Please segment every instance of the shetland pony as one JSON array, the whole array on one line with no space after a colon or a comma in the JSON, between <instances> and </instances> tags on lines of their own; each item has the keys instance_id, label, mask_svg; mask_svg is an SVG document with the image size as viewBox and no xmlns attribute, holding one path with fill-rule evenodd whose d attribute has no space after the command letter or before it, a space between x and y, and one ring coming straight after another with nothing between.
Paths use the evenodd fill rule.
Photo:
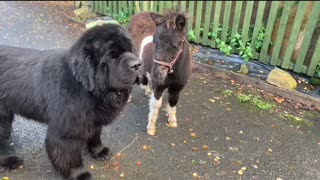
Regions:
<instances>
[{"instance_id":1,"label":"shetland pony","mask_svg":"<svg viewBox=\"0 0 320 180\"><path fill-rule=\"evenodd\" d=\"M128 31L132 36L134 45L140 58L142 61L142 76L140 80L141 85L144 90L146 95L150 94L149 109L147 132L150 135L155 135L156 129L156 122L159 110L162 104L162 97L164 90L168 89L168 104L166 110L168 114L168 126L175 128L177 127L176 110L176 106L179 99L179 95L189 80L192 70L192 62L191 51L186 36L187 19L186 14L178 10L174 11L169 11L163 16L157 13L151 12L144 12L134 15L130 20L128 26Z\"/></svg>"}]
</instances>

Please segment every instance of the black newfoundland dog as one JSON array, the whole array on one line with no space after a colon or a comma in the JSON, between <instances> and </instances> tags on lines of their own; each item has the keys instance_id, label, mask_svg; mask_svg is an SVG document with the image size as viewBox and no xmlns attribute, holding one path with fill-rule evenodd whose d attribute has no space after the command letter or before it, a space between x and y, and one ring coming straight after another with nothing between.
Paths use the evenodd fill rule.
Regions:
<instances>
[{"instance_id":1,"label":"black newfoundland dog","mask_svg":"<svg viewBox=\"0 0 320 180\"><path fill-rule=\"evenodd\" d=\"M91 179L91 174L87 171L81 170L82 165L81 148L87 146L93 158L100 159L108 159L109 149L102 145L100 137L102 126L110 124L117 116L126 104L133 85L138 80L140 62L135 53L130 35L121 26L110 24L95 27L85 32L71 48L66 50L48 50L44 51L8 46L0 46L0 143L3 147L10 136L13 120L15 114L44 123L48 125L45 143L47 154L55 169L59 171L65 179ZM5 168L14 169L20 166L23 160L16 156L10 156L0 155L0 165Z\"/></svg>"}]
</instances>

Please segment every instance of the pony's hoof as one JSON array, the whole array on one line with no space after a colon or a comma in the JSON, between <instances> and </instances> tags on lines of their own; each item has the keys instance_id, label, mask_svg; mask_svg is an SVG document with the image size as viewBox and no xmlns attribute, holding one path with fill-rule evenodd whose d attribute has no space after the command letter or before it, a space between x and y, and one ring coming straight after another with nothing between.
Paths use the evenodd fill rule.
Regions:
<instances>
[{"instance_id":1,"label":"pony's hoof","mask_svg":"<svg viewBox=\"0 0 320 180\"><path fill-rule=\"evenodd\" d=\"M147 129L147 133L152 136L156 135L155 134L155 129Z\"/></svg>"},{"instance_id":2,"label":"pony's hoof","mask_svg":"<svg viewBox=\"0 0 320 180\"><path fill-rule=\"evenodd\" d=\"M130 95L127 101L127 103L131 103L132 101L132 95Z\"/></svg>"},{"instance_id":3,"label":"pony's hoof","mask_svg":"<svg viewBox=\"0 0 320 180\"><path fill-rule=\"evenodd\" d=\"M145 94L146 96L150 96L151 95L151 91L149 91L145 90Z\"/></svg>"},{"instance_id":4,"label":"pony's hoof","mask_svg":"<svg viewBox=\"0 0 320 180\"><path fill-rule=\"evenodd\" d=\"M167 122L166 125L172 128L177 128L178 127L177 122Z\"/></svg>"}]
</instances>

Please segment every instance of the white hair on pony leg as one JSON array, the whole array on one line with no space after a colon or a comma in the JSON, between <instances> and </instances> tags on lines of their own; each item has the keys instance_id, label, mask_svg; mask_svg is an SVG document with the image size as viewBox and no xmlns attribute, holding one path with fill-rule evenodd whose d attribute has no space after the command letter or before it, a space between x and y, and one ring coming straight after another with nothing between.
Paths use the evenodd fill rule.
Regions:
<instances>
[{"instance_id":1,"label":"white hair on pony leg","mask_svg":"<svg viewBox=\"0 0 320 180\"><path fill-rule=\"evenodd\" d=\"M158 101L154 96L154 93L152 92L150 99L149 107L148 122L147 129L147 133L150 135L155 135L156 127L156 122L158 117L158 113L160 108L162 104L162 96L161 96Z\"/></svg>"},{"instance_id":2,"label":"white hair on pony leg","mask_svg":"<svg viewBox=\"0 0 320 180\"><path fill-rule=\"evenodd\" d=\"M177 123L176 114L176 106L171 107L168 103L166 109L166 110L168 114L169 118L168 116L168 126L173 128L177 128L178 127Z\"/></svg>"}]
</instances>

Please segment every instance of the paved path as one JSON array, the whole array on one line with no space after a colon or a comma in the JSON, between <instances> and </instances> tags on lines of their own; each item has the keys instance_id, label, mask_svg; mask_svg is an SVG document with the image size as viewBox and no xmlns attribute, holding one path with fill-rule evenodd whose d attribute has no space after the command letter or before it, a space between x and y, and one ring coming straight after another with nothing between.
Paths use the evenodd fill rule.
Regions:
<instances>
[{"instance_id":1,"label":"paved path","mask_svg":"<svg viewBox=\"0 0 320 180\"><path fill-rule=\"evenodd\" d=\"M147 135L145 129L147 124L148 104L148 99L138 87L134 89L133 100L125 109L115 123L104 129L102 140L115 153L122 150L121 156L107 162L98 162L91 159L88 155L84 155L85 165L88 169L92 164L95 179L119 179L122 172L125 179L149 179L178 180L193 179L196 174L202 179L320 179L320 158L319 154L320 148L319 142L320 138L318 127L308 128L299 128L288 121L284 121L275 111L271 112L261 111L252 105L239 102L236 97L222 97L221 90L230 89L236 93L241 86L232 85L229 80L196 70L193 74L192 78L186 88L182 93L177 112L179 129L171 129L165 125L166 115L162 110L157 125L157 134L153 137ZM69 24L64 18L63 14L71 12L69 7L55 2L10 2L0 1L0 43L3 44L46 49L53 48L65 48L70 46L84 30L73 24ZM12 140L12 146L18 155L24 156L25 162L24 169L19 171L0 172L0 177L7 176L12 180L28 179L37 180L49 180L58 179L46 155L44 145L46 126L17 117L16 118ZM238 172L242 167L246 167L241 177ZM312 118L319 121L319 115L313 113ZM307 114L309 113L302 110L295 111ZM290 104L279 109L288 108ZM147 147L146 151L143 146Z\"/></svg>"}]
</instances>

